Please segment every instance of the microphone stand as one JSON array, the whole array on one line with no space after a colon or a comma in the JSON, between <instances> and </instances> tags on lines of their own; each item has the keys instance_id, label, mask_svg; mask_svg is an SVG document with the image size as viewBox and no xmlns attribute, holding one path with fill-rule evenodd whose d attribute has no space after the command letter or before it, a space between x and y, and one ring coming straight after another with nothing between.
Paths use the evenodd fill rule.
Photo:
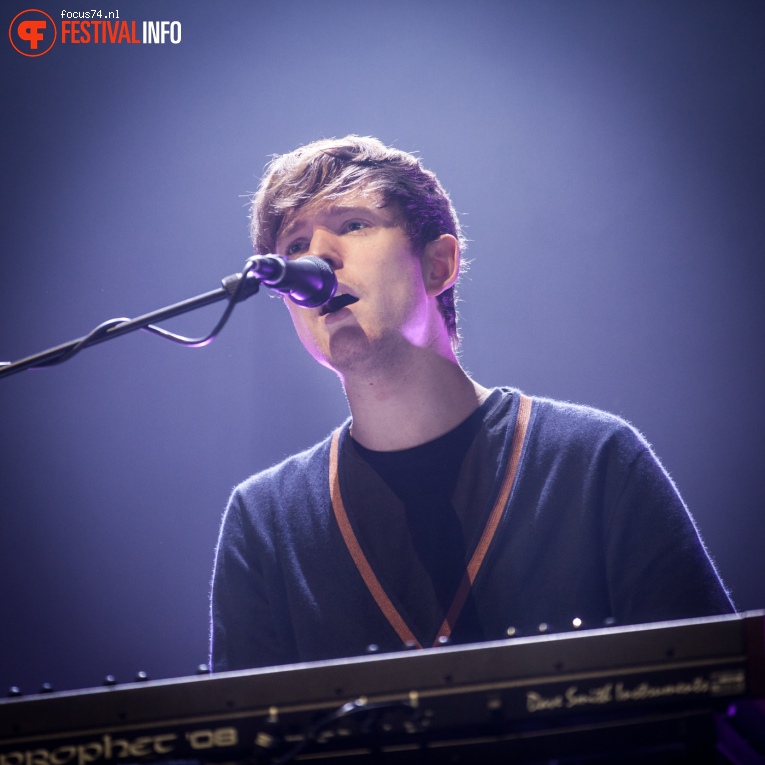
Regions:
<instances>
[{"instance_id":1,"label":"microphone stand","mask_svg":"<svg viewBox=\"0 0 765 765\"><path fill-rule=\"evenodd\" d=\"M238 273L224 278L220 288L166 307L134 319L117 320L109 327L110 322L100 326L88 335L12 363L0 364L0 379L30 368L48 366L65 360L65 356L72 355L83 348L112 339L224 299L229 299L229 305L223 317L209 338L211 340L228 317L235 304L244 300L257 293L262 280L250 272L244 277Z\"/></svg>"}]
</instances>

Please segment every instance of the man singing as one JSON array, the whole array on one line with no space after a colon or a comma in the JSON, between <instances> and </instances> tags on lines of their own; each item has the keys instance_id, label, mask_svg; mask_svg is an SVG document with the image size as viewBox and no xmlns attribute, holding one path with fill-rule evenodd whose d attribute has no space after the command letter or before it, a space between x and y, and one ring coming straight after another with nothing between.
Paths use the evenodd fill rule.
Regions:
<instances>
[{"instance_id":1,"label":"man singing","mask_svg":"<svg viewBox=\"0 0 765 765\"><path fill-rule=\"evenodd\" d=\"M677 490L642 436L620 418L592 409L526 395L513 388L487 389L470 379L455 356L458 340L454 293L464 243L457 215L440 182L413 155L387 147L374 138L350 137L315 142L272 160L252 204L252 232L257 254L276 253L293 260L310 254L328 262L338 278L338 292L326 306L309 310L287 302L298 336L310 355L339 375L352 416L322 443L246 480L234 491L224 517L216 555L212 595L211 666L216 671L361 655L373 644L383 651L489 640L552 631L727 613L734 610Z\"/></svg>"}]
</instances>

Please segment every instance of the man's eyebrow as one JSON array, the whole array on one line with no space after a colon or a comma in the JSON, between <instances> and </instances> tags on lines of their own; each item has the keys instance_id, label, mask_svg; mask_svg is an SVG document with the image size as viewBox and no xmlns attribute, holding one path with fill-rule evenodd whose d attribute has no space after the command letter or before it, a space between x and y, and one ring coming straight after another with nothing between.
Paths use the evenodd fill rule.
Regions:
<instances>
[{"instance_id":1,"label":"man's eyebrow","mask_svg":"<svg viewBox=\"0 0 765 765\"><path fill-rule=\"evenodd\" d=\"M374 205L341 205L335 204L324 208L325 214L336 217L348 214L354 214L371 210L376 211L384 208L380 206ZM278 238L289 237L302 223L300 214L288 223L278 234Z\"/></svg>"},{"instance_id":2,"label":"man's eyebrow","mask_svg":"<svg viewBox=\"0 0 765 765\"><path fill-rule=\"evenodd\" d=\"M377 205L357 205L332 205L327 208L327 212L332 215L340 215L348 213L353 213L361 211L374 210L382 209Z\"/></svg>"}]
</instances>

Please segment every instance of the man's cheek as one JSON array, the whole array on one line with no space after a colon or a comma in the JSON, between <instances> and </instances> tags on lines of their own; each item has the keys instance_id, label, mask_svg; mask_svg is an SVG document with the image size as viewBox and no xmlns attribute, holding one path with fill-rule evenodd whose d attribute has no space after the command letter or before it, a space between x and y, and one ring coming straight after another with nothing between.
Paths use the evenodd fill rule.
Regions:
<instances>
[{"instance_id":1,"label":"man's cheek","mask_svg":"<svg viewBox=\"0 0 765 765\"><path fill-rule=\"evenodd\" d=\"M311 313L306 309L302 309L297 306L289 305L288 307L293 324L299 339L308 352L315 357L318 350L318 344L314 334L320 329Z\"/></svg>"}]
</instances>

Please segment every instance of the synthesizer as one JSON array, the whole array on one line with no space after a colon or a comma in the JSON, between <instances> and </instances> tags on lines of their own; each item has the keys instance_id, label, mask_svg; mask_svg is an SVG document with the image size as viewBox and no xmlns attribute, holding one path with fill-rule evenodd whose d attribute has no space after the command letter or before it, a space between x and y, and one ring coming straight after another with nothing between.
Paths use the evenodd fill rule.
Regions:
<instances>
[{"instance_id":1,"label":"synthesizer","mask_svg":"<svg viewBox=\"0 0 765 765\"><path fill-rule=\"evenodd\" d=\"M719 749L747 747L756 753L757 744L748 733L734 732L737 713L755 720L749 728L765 730L765 674L765 611L742 614L592 630L182 678L0 700L0 765L108 765L149 761L283 763L318 759L330 762L489 762L566 761L565 756L591 756L585 762L721 762ZM620 758L618 751L644 752L647 759Z\"/></svg>"}]
</instances>

